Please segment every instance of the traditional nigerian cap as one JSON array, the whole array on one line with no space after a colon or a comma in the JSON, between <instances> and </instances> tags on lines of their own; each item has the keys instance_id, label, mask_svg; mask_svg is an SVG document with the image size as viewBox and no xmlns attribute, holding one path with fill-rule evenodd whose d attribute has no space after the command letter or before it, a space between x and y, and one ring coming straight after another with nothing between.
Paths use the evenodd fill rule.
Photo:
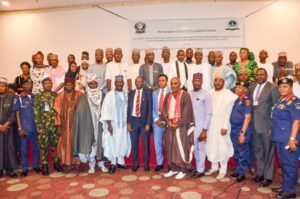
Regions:
<instances>
[{"instance_id":1,"label":"traditional nigerian cap","mask_svg":"<svg viewBox=\"0 0 300 199\"><path fill-rule=\"evenodd\" d=\"M300 69L300 62L294 65L295 66L295 70Z\"/></svg>"},{"instance_id":2,"label":"traditional nigerian cap","mask_svg":"<svg viewBox=\"0 0 300 199\"><path fill-rule=\"evenodd\" d=\"M95 50L95 53L103 53L103 49L98 48L98 49Z\"/></svg>"},{"instance_id":3,"label":"traditional nigerian cap","mask_svg":"<svg viewBox=\"0 0 300 199\"><path fill-rule=\"evenodd\" d=\"M278 80L277 84L278 86L282 84L288 84L292 85L293 83L293 79L289 77L282 77Z\"/></svg>"},{"instance_id":4,"label":"traditional nigerian cap","mask_svg":"<svg viewBox=\"0 0 300 199\"><path fill-rule=\"evenodd\" d=\"M214 80L218 78L218 79L222 79L225 80L225 76L223 74L219 73L218 73L214 75Z\"/></svg>"},{"instance_id":5,"label":"traditional nigerian cap","mask_svg":"<svg viewBox=\"0 0 300 199\"><path fill-rule=\"evenodd\" d=\"M278 55L278 57L286 57L287 55L287 53L285 52L279 52Z\"/></svg>"},{"instance_id":6,"label":"traditional nigerian cap","mask_svg":"<svg viewBox=\"0 0 300 199\"><path fill-rule=\"evenodd\" d=\"M122 53L122 49L120 48L115 48L114 51L114 53L118 52Z\"/></svg>"},{"instance_id":7,"label":"traditional nigerian cap","mask_svg":"<svg viewBox=\"0 0 300 199\"><path fill-rule=\"evenodd\" d=\"M194 73L193 76L193 80L197 80L196 79L202 80L203 74L201 73Z\"/></svg>"},{"instance_id":8,"label":"traditional nigerian cap","mask_svg":"<svg viewBox=\"0 0 300 199\"><path fill-rule=\"evenodd\" d=\"M140 53L140 49L134 48L133 50L132 48L132 53Z\"/></svg>"},{"instance_id":9,"label":"traditional nigerian cap","mask_svg":"<svg viewBox=\"0 0 300 199\"><path fill-rule=\"evenodd\" d=\"M239 69L238 74L240 74L247 73L247 69L244 67L243 67Z\"/></svg>"},{"instance_id":10,"label":"traditional nigerian cap","mask_svg":"<svg viewBox=\"0 0 300 199\"><path fill-rule=\"evenodd\" d=\"M30 79L27 79L23 80L21 84L23 85L27 83L33 84L33 81Z\"/></svg>"},{"instance_id":11,"label":"traditional nigerian cap","mask_svg":"<svg viewBox=\"0 0 300 199\"><path fill-rule=\"evenodd\" d=\"M106 48L105 53L109 52L113 52L113 49L111 48Z\"/></svg>"},{"instance_id":12,"label":"traditional nigerian cap","mask_svg":"<svg viewBox=\"0 0 300 199\"><path fill-rule=\"evenodd\" d=\"M123 75L116 75L115 77L115 81L118 80L124 80L124 79Z\"/></svg>"},{"instance_id":13,"label":"traditional nigerian cap","mask_svg":"<svg viewBox=\"0 0 300 199\"><path fill-rule=\"evenodd\" d=\"M161 49L164 50L170 50L170 48L166 46L165 46Z\"/></svg>"},{"instance_id":14,"label":"traditional nigerian cap","mask_svg":"<svg viewBox=\"0 0 300 199\"><path fill-rule=\"evenodd\" d=\"M94 73L88 73L86 79L87 83L89 83L93 81L97 81L98 83L97 79L98 81L98 76Z\"/></svg>"},{"instance_id":15,"label":"traditional nigerian cap","mask_svg":"<svg viewBox=\"0 0 300 199\"><path fill-rule=\"evenodd\" d=\"M7 78L3 77L0 77L0 84L4 84L7 85L8 83L8 82Z\"/></svg>"},{"instance_id":16,"label":"traditional nigerian cap","mask_svg":"<svg viewBox=\"0 0 300 199\"><path fill-rule=\"evenodd\" d=\"M51 77L47 74L45 74L42 79L41 82L44 83L46 81L52 81Z\"/></svg>"},{"instance_id":17,"label":"traditional nigerian cap","mask_svg":"<svg viewBox=\"0 0 300 199\"><path fill-rule=\"evenodd\" d=\"M83 60L82 59L81 64L85 63L89 64L89 61L87 60Z\"/></svg>"},{"instance_id":18,"label":"traditional nigerian cap","mask_svg":"<svg viewBox=\"0 0 300 199\"><path fill-rule=\"evenodd\" d=\"M216 51L215 52L216 56L217 54L222 56L223 55L222 51L218 51L220 50Z\"/></svg>"},{"instance_id":19,"label":"traditional nigerian cap","mask_svg":"<svg viewBox=\"0 0 300 199\"><path fill-rule=\"evenodd\" d=\"M203 49L201 48L196 48L195 51L195 53L199 52L202 53L203 51Z\"/></svg>"},{"instance_id":20,"label":"traditional nigerian cap","mask_svg":"<svg viewBox=\"0 0 300 199\"><path fill-rule=\"evenodd\" d=\"M236 86L240 86L247 87L249 86L249 83L247 82L241 81L237 81L236 84Z\"/></svg>"},{"instance_id":21,"label":"traditional nigerian cap","mask_svg":"<svg viewBox=\"0 0 300 199\"><path fill-rule=\"evenodd\" d=\"M154 53L152 49L150 48L146 50L145 53L146 55L150 53Z\"/></svg>"},{"instance_id":22,"label":"traditional nigerian cap","mask_svg":"<svg viewBox=\"0 0 300 199\"><path fill-rule=\"evenodd\" d=\"M71 77L66 77L64 81L64 83L73 83L74 84L75 83L75 79Z\"/></svg>"}]
</instances>

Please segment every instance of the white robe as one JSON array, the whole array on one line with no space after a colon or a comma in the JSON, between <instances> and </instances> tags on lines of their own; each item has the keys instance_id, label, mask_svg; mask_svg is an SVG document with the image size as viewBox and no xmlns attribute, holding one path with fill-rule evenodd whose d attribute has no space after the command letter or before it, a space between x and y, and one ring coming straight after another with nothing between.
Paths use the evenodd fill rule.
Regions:
<instances>
[{"instance_id":1,"label":"white robe","mask_svg":"<svg viewBox=\"0 0 300 199\"><path fill-rule=\"evenodd\" d=\"M210 94L212 98L212 117L209 129L208 128L206 149L208 160L212 162L220 162L227 159L233 155L233 147L230 136L231 127L230 126L230 115L233 107L234 101L239 97L234 94L229 90L224 88L220 91L211 90ZM227 129L227 134L224 136L221 135L221 129Z\"/></svg>"},{"instance_id":2,"label":"white robe","mask_svg":"<svg viewBox=\"0 0 300 199\"><path fill-rule=\"evenodd\" d=\"M118 94L113 90L108 92L104 99L104 101L102 105L101 116L100 120L103 124L103 140L104 156L113 161L116 157L120 157L129 156L131 149L131 145L129 132L127 130L127 94L124 92L120 92L122 98L125 102L126 105L123 110L125 114L125 118L123 118L125 125L120 128L117 123L117 109L121 108L116 106L115 99ZM111 121L112 126L113 130L112 136L108 130L108 125L107 121Z\"/></svg>"}]
</instances>

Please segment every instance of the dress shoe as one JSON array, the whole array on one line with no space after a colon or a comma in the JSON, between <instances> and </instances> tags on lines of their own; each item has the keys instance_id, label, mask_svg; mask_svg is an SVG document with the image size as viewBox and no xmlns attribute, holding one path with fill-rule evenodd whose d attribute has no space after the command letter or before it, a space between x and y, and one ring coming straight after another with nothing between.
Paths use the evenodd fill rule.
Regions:
<instances>
[{"instance_id":1,"label":"dress shoe","mask_svg":"<svg viewBox=\"0 0 300 199\"><path fill-rule=\"evenodd\" d=\"M103 173L107 173L109 170L108 171L107 167L103 166L100 168Z\"/></svg>"},{"instance_id":2,"label":"dress shoe","mask_svg":"<svg viewBox=\"0 0 300 199\"><path fill-rule=\"evenodd\" d=\"M114 174L116 170L117 166L113 164L109 167L109 172L108 170L109 174Z\"/></svg>"},{"instance_id":3,"label":"dress shoe","mask_svg":"<svg viewBox=\"0 0 300 199\"><path fill-rule=\"evenodd\" d=\"M117 164L117 167L123 169L127 169L127 166L124 164L125 165Z\"/></svg>"},{"instance_id":4,"label":"dress shoe","mask_svg":"<svg viewBox=\"0 0 300 199\"><path fill-rule=\"evenodd\" d=\"M282 188L280 187L278 188L272 188L272 192L279 193L283 192Z\"/></svg>"},{"instance_id":5,"label":"dress shoe","mask_svg":"<svg viewBox=\"0 0 300 199\"><path fill-rule=\"evenodd\" d=\"M91 174L95 173L95 168L93 167L91 167L88 171L89 174Z\"/></svg>"},{"instance_id":6,"label":"dress shoe","mask_svg":"<svg viewBox=\"0 0 300 199\"><path fill-rule=\"evenodd\" d=\"M18 176L15 172L11 171L8 171L7 174L8 177L13 178L17 178Z\"/></svg>"},{"instance_id":7,"label":"dress shoe","mask_svg":"<svg viewBox=\"0 0 300 199\"><path fill-rule=\"evenodd\" d=\"M41 171L42 170L38 167L34 168L33 169L36 173L40 173Z\"/></svg>"},{"instance_id":8,"label":"dress shoe","mask_svg":"<svg viewBox=\"0 0 300 199\"><path fill-rule=\"evenodd\" d=\"M132 167L132 171L135 172L138 170L139 166L137 165L136 165Z\"/></svg>"},{"instance_id":9,"label":"dress shoe","mask_svg":"<svg viewBox=\"0 0 300 199\"><path fill-rule=\"evenodd\" d=\"M259 183L264 181L264 177L262 176L255 176L251 181L255 183Z\"/></svg>"},{"instance_id":10,"label":"dress shoe","mask_svg":"<svg viewBox=\"0 0 300 199\"><path fill-rule=\"evenodd\" d=\"M226 173L219 173L217 177L215 178L218 180L223 179L226 175Z\"/></svg>"},{"instance_id":11,"label":"dress shoe","mask_svg":"<svg viewBox=\"0 0 300 199\"><path fill-rule=\"evenodd\" d=\"M168 173L164 174L164 177L170 177L174 175L178 174L178 171L174 171L170 170Z\"/></svg>"},{"instance_id":12,"label":"dress shoe","mask_svg":"<svg viewBox=\"0 0 300 199\"><path fill-rule=\"evenodd\" d=\"M242 182L246 179L245 176L239 176L236 178L236 182L239 182L237 183Z\"/></svg>"},{"instance_id":13,"label":"dress shoe","mask_svg":"<svg viewBox=\"0 0 300 199\"><path fill-rule=\"evenodd\" d=\"M45 175L49 175L48 165L42 165L41 171L42 175L47 176Z\"/></svg>"},{"instance_id":14,"label":"dress shoe","mask_svg":"<svg viewBox=\"0 0 300 199\"><path fill-rule=\"evenodd\" d=\"M159 170L163 169L163 165L157 165L154 170L156 172L161 171Z\"/></svg>"},{"instance_id":15,"label":"dress shoe","mask_svg":"<svg viewBox=\"0 0 300 199\"><path fill-rule=\"evenodd\" d=\"M249 168L249 171L250 175L254 176L255 174L255 169L253 168Z\"/></svg>"},{"instance_id":16,"label":"dress shoe","mask_svg":"<svg viewBox=\"0 0 300 199\"><path fill-rule=\"evenodd\" d=\"M205 171L205 175L211 175L219 170L209 169L206 173Z\"/></svg>"},{"instance_id":17,"label":"dress shoe","mask_svg":"<svg viewBox=\"0 0 300 199\"><path fill-rule=\"evenodd\" d=\"M259 186L264 187L268 187L271 183L272 185L272 180L266 179L264 181L259 184Z\"/></svg>"},{"instance_id":18,"label":"dress shoe","mask_svg":"<svg viewBox=\"0 0 300 199\"><path fill-rule=\"evenodd\" d=\"M282 192L276 195L276 197L278 199L296 199L297 195L296 197L296 194L292 194L284 192Z\"/></svg>"},{"instance_id":19,"label":"dress shoe","mask_svg":"<svg viewBox=\"0 0 300 199\"><path fill-rule=\"evenodd\" d=\"M28 170L25 170L21 172L21 177L26 177L28 174Z\"/></svg>"},{"instance_id":20,"label":"dress shoe","mask_svg":"<svg viewBox=\"0 0 300 199\"><path fill-rule=\"evenodd\" d=\"M144 166L144 171L147 172L149 172L150 171L150 167L147 165Z\"/></svg>"},{"instance_id":21,"label":"dress shoe","mask_svg":"<svg viewBox=\"0 0 300 199\"><path fill-rule=\"evenodd\" d=\"M233 179L237 178L239 176L238 173L235 172L233 173L229 176Z\"/></svg>"},{"instance_id":22,"label":"dress shoe","mask_svg":"<svg viewBox=\"0 0 300 199\"><path fill-rule=\"evenodd\" d=\"M204 173L201 173L196 171L196 172L192 174L191 178L199 178L204 176Z\"/></svg>"},{"instance_id":23,"label":"dress shoe","mask_svg":"<svg viewBox=\"0 0 300 199\"><path fill-rule=\"evenodd\" d=\"M54 163L53 168L54 166L54 170L56 170L58 172L63 172L63 167L58 163Z\"/></svg>"},{"instance_id":24,"label":"dress shoe","mask_svg":"<svg viewBox=\"0 0 300 199\"><path fill-rule=\"evenodd\" d=\"M180 172L175 176L175 179L183 179L185 177L186 173Z\"/></svg>"}]
</instances>

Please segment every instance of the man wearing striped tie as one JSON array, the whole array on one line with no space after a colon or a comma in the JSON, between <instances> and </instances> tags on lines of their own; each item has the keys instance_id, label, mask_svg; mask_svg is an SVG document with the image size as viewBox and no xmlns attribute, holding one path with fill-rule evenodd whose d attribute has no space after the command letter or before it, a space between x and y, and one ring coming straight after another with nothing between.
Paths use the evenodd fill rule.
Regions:
<instances>
[{"instance_id":1,"label":"man wearing striped tie","mask_svg":"<svg viewBox=\"0 0 300 199\"><path fill-rule=\"evenodd\" d=\"M147 173L150 169L149 167L150 147L150 127L152 119L152 99L151 92L147 89L143 89L144 85L144 81L142 77L138 76L135 80L136 89L130 92L128 96L128 102L127 121L128 131L130 132L132 157L133 157L133 163L132 172L136 172L139 166L138 158L139 140L139 135L143 136L142 137L144 153L144 169Z\"/></svg>"}]
</instances>

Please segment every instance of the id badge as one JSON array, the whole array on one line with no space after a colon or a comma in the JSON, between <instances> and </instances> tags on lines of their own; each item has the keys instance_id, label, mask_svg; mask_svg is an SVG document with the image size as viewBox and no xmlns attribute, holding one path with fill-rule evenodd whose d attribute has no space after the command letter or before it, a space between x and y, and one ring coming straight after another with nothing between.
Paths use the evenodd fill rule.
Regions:
<instances>
[{"instance_id":1,"label":"id badge","mask_svg":"<svg viewBox=\"0 0 300 199\"><path fill-rule=\"evenodd\" d=\"M258 101L254 101L253 106L257 106L258 105Z\"/></svg>"},{"instance_id":2,"label":"id badge","mask_svg":"<svg viewBox=\"0 0 300 199\"><path fill-rule=\"evenodd\" d=\"M44 105L44 110L45 112L49 112L50 110L50 106L49 102L45 102Z\"/></svg>"}]
</instances>

